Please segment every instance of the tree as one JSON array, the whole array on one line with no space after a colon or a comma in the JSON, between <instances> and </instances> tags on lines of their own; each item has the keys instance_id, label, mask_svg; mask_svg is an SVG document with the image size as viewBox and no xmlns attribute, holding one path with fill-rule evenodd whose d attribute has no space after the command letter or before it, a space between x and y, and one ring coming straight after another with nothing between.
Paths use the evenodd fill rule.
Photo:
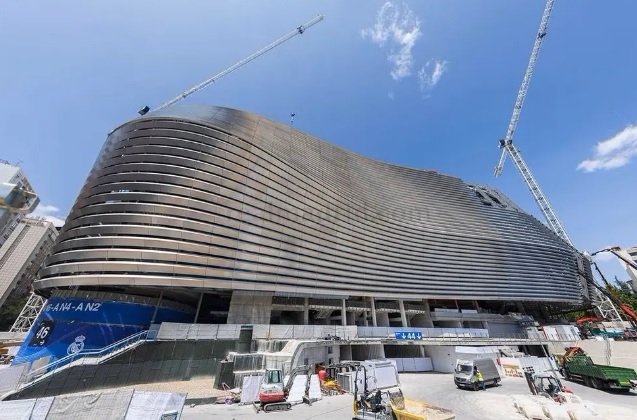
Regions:
<instances>
[{"instance_id":1,"label":"tree","mask_svg":"<svg viewBox=\"0 0 637 420\"><path fill-rule=\"evenodd\" d=\"M0 307L0 331L8 331L11 327L17 318L28 299L28 295L24 297L9 303L6 303Z\"/></svg>"}]
</instances>

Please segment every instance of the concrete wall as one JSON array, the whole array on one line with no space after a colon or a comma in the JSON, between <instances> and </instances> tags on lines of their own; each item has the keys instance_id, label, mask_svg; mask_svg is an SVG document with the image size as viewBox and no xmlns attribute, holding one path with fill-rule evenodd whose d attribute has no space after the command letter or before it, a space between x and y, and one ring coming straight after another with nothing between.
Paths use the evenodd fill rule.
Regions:
<instances>
[{"instance_id":1,"label":"concrete wall","mask_svg":"<svg viewBox=\"0 0 637 420\"><path fill-rule=\"evenodd\" d=\"M513 334L519 334L521 335L525 333L525 330L517 323L509 323L493 321L489 321L488 324L489 335L492 337L512 335Z\"/></svg>"},{"instance_id":2,"label":"concrete wall","mask_svg":"<svg viewBox=\"0 0 637 420\"><path fill-rule=\"evenodd\" d=\"M255 293L242 291L233 291L227 321L228 324L270 324L272 306L272 293L263 292L259 293Z\"/></svg>"},{"instance_id":3,"label":"concrete wall","mask_svg":"<svg viewBox=\"0 0 637 420\"><path fill-rule=\"evenodd\" d=\"M425 354L432 359L433 371L449 373L454 372L455 368L455 364L458 357L457 357L454 346L425 346Z\"/></svg>"},{"instance_id":4,"label":"concrete wall","mask_svg":"<svg viewBox=\"0 0 637 420\"><path fill-rule=\"evenodd\" d=\"M299 365L306 365L313 366L317 364L321 364L328 365L331 358L333 363L339 363L341 355L339 344L335 344L330 346L322 346L310 347L302 349L298 360ZM332 353L329 353L328 347L331 348Z\"/></svg>"},{"instance_id":5,"label":"concrete wall","mask_svg":"<svg viewBox=\"0 0 637 420\"><path fill-rule=\"evenodd\" d=\"M95 365L82 365L70 367L23 390L8 399L36 398L103 388L119 387L145 383L185 380L197 377L215 378L220 361L224 359L228 352L234 349L234 341L182 341L180 342L151 342L143 344L129 352L120 355L103 364Z\"/></svg>"}]
</instances>

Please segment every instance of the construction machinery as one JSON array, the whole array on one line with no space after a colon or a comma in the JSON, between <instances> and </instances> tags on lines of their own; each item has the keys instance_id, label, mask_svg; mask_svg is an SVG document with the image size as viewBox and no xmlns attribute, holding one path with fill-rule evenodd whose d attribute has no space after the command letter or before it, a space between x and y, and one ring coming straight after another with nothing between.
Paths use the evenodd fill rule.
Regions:
<instances>
[{"instance_id":1,"label":"construction machinery","mask_svg":"<svg viewBox=\"0 0 637 420\"><path fill-rule=\"evenodd\" d=\"M275 370L266 370L264 378L259 390L258 398L258 402L254 402L254 407L257 413L260 411L268 412L277 411L286 411L291 409L291 403L287 402L283 375L281 370L273 369Z\"/></svg>"},{"instance_id":2,"label":"construction machinery","mask_svg":"<svg viewBox=\"0 0 637 420\"><path fill-rule=\"evenodd\" d=\"M547 0L544 9L526 70L518 93L505 137L499 141L499 146L502 150L500 158L494 172L495 177L501 175L507 155L510 156L545 218L548 225L554 232L568 244L575 248L564 227L522 156L520 152L513 143L513 138L523 107L532 76L543 41L547 33L549 20L553 9L555 0ZM595 307L600 316L616 323L622 322L622 318L612 301L606 296L596 290L593 294ZM582 294L586 296L592 295L588 291L587 283L597 286L594 280L583 273L582 275L586 280L582 282Z\"/></svg>"},{"instance_id":3,"label":"construction machinery","mask_svg":"<svg viewBox=\"0 0 637 420\"><path fill-rule=\"evenodd\" d=\"M355 369L354 386L353 420L426 420L428 410L436 413L436 418L451 419L455 417L452 411L441 407L436 407L417 401L406 399L403 395L398 377L398 373L395 364L388 360L373 360L361 362Z\"/></svg>"},{"instance_id":4,"label":"construction machinery","mask_svg":"<svg viewBox=\"0 0 637 420\"><path fill-rule=\"evenodd\" d=\"M633 327L633 328L637 328L637 314L626 304L620 301L617 296L616 296L608 290L606 288L602 287L596 283L592 283L599 291L601 293L615 305L621 309L625 314L628 318ZM594 267L605 284L609 284L605 277L599 268L597 263L593 262Z\"/></svg>"},{"instance_id":5,"label":"construction machinery","mask_svg":"<svg viewBox=\"0 0 637 420\"><path fill-rule=\"evenodd\" d=\"M223 77L231 73L249 63L262 55L294 37L303 33L308 29L324 19L323 14L318 16L281 37L247 57L200 83L186 90L175 97L152 110L153 112L168 107L177 103L196 92L203 89ZM145 106L137 112L142 116L151 111L151 110L149 106Z\"/></svg>"},{"instance_id":6,"label":"construction machinery","mask_svg":"<svg viewBox=\"0 0 637 420\"><path fill-rule=\"evenodd\" d=\"M258 400L253 403L253 407L258 414L261 411L267 412L282 411L287 411L291 409L292 403L287 400L291 389L298 375L305 375L309 380L309 366L299 366L292 371L288 378L284 378L283 373L280 369L266 369L264 377L259 389ZM307 379L305 382L305 388L307 388Z\"/></svg>"},{"instance_id":7,"label":"construction machinery","mask_svg":"<svg viewBox=\"0 0 637 420\"><path fill-rule=\"evenodd\" d=\"M499 142L499 146L502 150L501 156L493 174L497 177L502 173L503 167L507 154L510 156L516 167L522 176L527 186L533 195L548 223L549 227L568 243L572 245L571 241L553 209L527 165L523 159L519 151L513 143L513 138L520 116L540 50L543 41L547 33L548 25L551 14L554 4L554 0L547 0L526 70L519 90L505 137Z\"/></svg>"},{"instance_id":8,"label":"construction machinery","mask_svg":"<svg viewBox=\"0 0 637 420\"><path fill-rule=\"evenodd\" d=\"M569 347L563 355L556 355L560 373L566 380L570 380L582 382L587 386L597 389L610 389L627 392L637 387L637 374L634 369L612 366L595 364L585 351L579 347Z\"/></svg>"},{"instance_id":9,"label":"construction machinery","mask_svg":"<svg viewBox=\"0 0 637 420\"><path fill-rule=\"evenodd\" d=\"M558 377L549 372L545 372L534 374L525 371L525 378L532 394L546 397L560 403L567 401L565 394L568 393L572 394L571 390L562 384Z\"/></svg>"}]
</instances>

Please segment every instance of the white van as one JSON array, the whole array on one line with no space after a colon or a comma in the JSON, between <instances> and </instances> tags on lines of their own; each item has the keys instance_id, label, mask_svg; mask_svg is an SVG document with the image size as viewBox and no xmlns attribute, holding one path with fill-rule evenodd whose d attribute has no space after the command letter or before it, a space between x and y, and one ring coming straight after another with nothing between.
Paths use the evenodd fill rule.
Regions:
<instances>
[{"instance_id":1,"label":"white van","mask_svg":"<svg viewBox=\"0 0 637 420\"><path fill-rule=\"evenodd\" d=\"M458 388L469 388L475 390L479 390L479 384L475 381L473 376L474 366L478 368L482 375L486 386L492 385L497 386L501 380L498 370L493 360L488 358L483 359L465 360L457 360L454 376L454 382Z\"/></svg>"}]
</instances>

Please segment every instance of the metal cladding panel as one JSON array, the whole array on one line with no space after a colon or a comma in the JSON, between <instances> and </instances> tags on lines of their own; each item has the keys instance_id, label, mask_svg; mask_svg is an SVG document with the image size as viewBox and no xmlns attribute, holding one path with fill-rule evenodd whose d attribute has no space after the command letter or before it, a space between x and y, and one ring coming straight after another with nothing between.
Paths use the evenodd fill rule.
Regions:
<instances>
[{"instance_id":1,"label":"metal cladding panel","mask_svg":"<svg viewBox=\"0 0 637 420\"><path fill-rule=\"evenodd\" d=\"M175 107L128 122L111 133L68 218L52 254L34 287L43 289L65 285L96 285L101 277L130 286L134 283L170 287L198 285L202 287L320 294L412 298L438 298L580 302L576 251L497 190L431 171L409 168L370 159L256 115L230 108Z\"/></svg>"}]
</instances>

